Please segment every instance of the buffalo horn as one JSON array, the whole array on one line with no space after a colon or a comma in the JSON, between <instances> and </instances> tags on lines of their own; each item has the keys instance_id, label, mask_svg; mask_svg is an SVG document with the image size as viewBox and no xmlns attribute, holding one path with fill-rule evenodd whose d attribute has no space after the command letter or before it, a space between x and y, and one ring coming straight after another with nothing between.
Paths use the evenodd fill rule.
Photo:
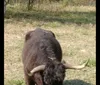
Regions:
<instances>
[{"instance_id":1,"label":"buffalo horn","mask_svg":"<svg viewBox=\"0 0 100 85\"><path fill-rule=\"evenodd\" d=\"M31 76L35 73L35 72L40 71L45 69L45 65L40 65L32 69L28 75Z\"/></svg>"},{"instance_id":2,"label":"buffalo horn","mask_svg":"<svg viewBox=\"0 0 100 85\"><path fill-rule=\"evenodd\" d=\"M72 65L68 63L65 63L64 61L63 65L64 65L66 69L81 69L85 67L87 65L88 61L87 61L81 65Z\"/></svg>"}]
</instances>

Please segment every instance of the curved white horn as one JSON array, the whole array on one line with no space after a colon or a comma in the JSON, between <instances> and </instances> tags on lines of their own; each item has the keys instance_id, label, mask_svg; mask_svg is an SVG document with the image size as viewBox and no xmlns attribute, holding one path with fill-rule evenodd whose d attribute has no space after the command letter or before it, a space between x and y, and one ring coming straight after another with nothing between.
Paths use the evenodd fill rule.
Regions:
<instances>
[{"instance_id":1,"label":"curved white horn","mask_svg":"<svg viewBox=\"0 0 100 85\"><path fill-rule=\"evenodd\" d=\"M28 75L31 76L35 73L35 72L40 71L45 69L45 65L42 65L38 66L32 69Z\"/></svg>"},{"instance_id":2,"label":"curved white horn","mask_svg":"<svg viewBox=\"0 0 100 85\"><path fill-rule=\"evenodd\" d=\"M82 69L83 68L87 65L88 61L88 59L86 62L81 65L72 65L68 63L65 63L64 61L63 65L64 65L66 69Z\"/></svg>"}]
</instances>

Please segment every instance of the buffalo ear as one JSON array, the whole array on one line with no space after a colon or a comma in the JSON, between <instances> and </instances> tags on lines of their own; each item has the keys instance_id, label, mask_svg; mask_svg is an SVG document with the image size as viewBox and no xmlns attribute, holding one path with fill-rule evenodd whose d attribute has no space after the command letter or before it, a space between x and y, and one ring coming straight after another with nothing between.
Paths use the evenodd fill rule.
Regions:
<instances>
[{"instance_id":1,"label":"buffalo ear","mask_svg":"<svg viewBox=\"0 0 100 85\"><path fill-rule=\"evenodd\" d=\"M34 31L29 31L28 33L27 31L25 38L25 42L30 39L31 35L31 33Z\"/></svg>"},{"instance_id":2,"label":"buffalo ear","mask_svg":"<svg viewBox=\"0 0 100 85\"><path fill-rule=\"evenodd\" d=\"M54 37L55 37L55 34L52 32L51 32Z\"/></svg>"},{"instance_id":3,"label":"buffalo ear","mask_svg":"<svg viewBox=\"0 0 100 85\"><path fill-rule=\"evenodd\" d=\"M56 39L55 34L51 31L50 31L54 38L55 37Z\"/></svg>"}]
</instances>

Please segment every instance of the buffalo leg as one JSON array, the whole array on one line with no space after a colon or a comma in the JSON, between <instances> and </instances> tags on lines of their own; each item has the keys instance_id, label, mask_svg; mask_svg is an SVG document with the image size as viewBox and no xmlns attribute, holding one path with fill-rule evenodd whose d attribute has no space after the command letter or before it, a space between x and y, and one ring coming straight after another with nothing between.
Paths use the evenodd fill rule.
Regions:
<instances>
[{"instance_id":1,"label":"buffalo leg","mask_svg":"<svg viewBox=\"0 0 100 85\"><path fill-rule=\"evenodd\" d=\"M35 85L34 81L26 74L25 70L24 69L24 73L25 81L26 85Z\"/></svg>"},{"instance_id":2,"label":"buffalo leg","mask_svg":"<svg viewBox=\"0 0 100 85\"><path fill-rule=\"evenodd\" d=\"M34 78L33 78L36 84L37 85L43 85L42 76L41 77L40 73L35 73L34 76Z\"/></svg>"},{"instance_id":3,"label":"buffalo leg","mask_svg":"<svg viewBox=\"0 0 100 85\"><path fill-rule=\"evenodd\" d=\"M25 81L26 85L35 85L34 81L27 76L25 76Z\"/></svg>"}]
</instances>

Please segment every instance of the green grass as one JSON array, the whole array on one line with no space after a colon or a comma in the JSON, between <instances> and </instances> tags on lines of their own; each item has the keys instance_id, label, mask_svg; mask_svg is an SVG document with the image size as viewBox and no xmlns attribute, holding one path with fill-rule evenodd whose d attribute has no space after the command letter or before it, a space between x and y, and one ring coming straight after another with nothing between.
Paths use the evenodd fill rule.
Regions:
<instances>
[{"instance_id":1,"label":"green grass","mask_svg":"<svg viewBox=\"0 0 100 85\"><path fill-rule=\"evenodd\" d=\"M91 58L88 63L87 66L92 67L92 66L96 66L96 60Z\"/></svg>"},{"instance_id":2,"label":"green grass","mask_svg":"<svg viewBox=\"0 0 100 85\"><path fill-rule=\"evenodd\" d=\"M89 59L89 61L87 67L81 70L66 70L66 75L64 83L64 85L97 85L95 84L96 82L95 78L96 76L96 69L95 42L95 32L96 34L95 27L96 27L95 20L95 6L65 6L65 7L59 4L53 5L53 4L49 6L47 5L41 5L41 7L34 6L33 9L34 10L28 11L25 7L25 6L17 4L18 5L8 5L5 17L5 24L4 33L5 31L4 37L5 41L4 46L4 56L5 54L4 60L5 64L4 65L5 67L4 72L5 70L4 77L5 85L25 85L23 69L22 58L21 60L23 46L24 40L25 35L28 31L33 30L37 27L40 27L49 30L53 31L55 33L56 37L61 45L63 52L63 60L67 61L65 62L70 62L73 64L82 64L85 60Z\"/></svg>"},{"instance_id":3,"label":"green grass","mask_svg":"<svg viewBox=\"0 0 100 85\"><path fill-rule=\"evenodd\" d=\"M7 81L9 82L5 85L25 85L24 81L22 80L10 80L12 81Z\"/></svg>"},{"instance_id":4,"label":"green grass","mask_svg":"<svg viewBox=\"0 0 100 85\"><path fill-rule=\"evenodd\" d=\"M90 23L95 24L95 12L91 10L87 12L85 12L85 10L81 12L82 11L78 11L78 9L82 10L79 8L76 7L78 6L74 6L73 10L75 11L66 10L67 8L66 6L66 9L62 9L64 8L63 6L59 6L58 8L55 6L47 7L49 6L44 7L44 6L40 8L36 8L35 6L32 10L33 11L27 11L27 9L23 8L19 8L20 6L19 4L16 8L16 6L9 6L8 4L8 9L6 13L5 17L9 19L10 18L14 19L12 21L16 20L17 21L22 21L26 20L30 23L32 23L33 19L35 21L52 22L57 22L63 24L67 22L68 23L72 23L83 24L81 23L85 24L89 24ZM70 7L69 5L68 10ZM54 8L53 10L51 9ZM80 5L79 7L81 7ZM89 7L88 5L87 7ZM48 8L50 9L47 9ZM21 10L22 9L24 10Z\"/></svg>"}]
</instances>

